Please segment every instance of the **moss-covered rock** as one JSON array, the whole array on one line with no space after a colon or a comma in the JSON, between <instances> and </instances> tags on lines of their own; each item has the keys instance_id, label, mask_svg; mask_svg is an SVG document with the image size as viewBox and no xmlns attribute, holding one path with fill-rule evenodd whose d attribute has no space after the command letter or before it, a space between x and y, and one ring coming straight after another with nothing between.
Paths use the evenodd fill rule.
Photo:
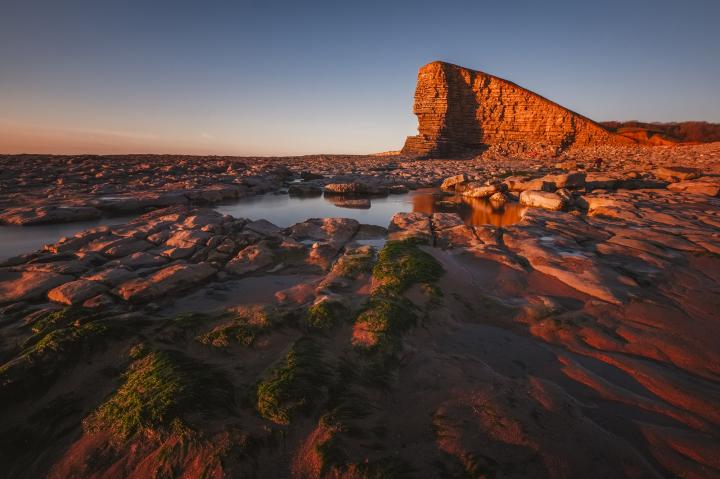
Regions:
<instances>
[{"instance_id":1,"label":"moss-covered rock","mask_svg":"<svg viewBox=\"0 0 720 479\"><path fill-rule=\"evenodd\" d=\"M364 273L371 273L373 268L373 255L372 250L360 250L362 251L349 253L344 255L339 258L333 269L334 272L344 277L352 279L356 278Z\"/></svg>"},{"instance_id":2,"label":"moss-covered rock","mask_svg":"<svg viewBox=\"0 0 720 479\"><path fill-rule=\"evenodd\" d=\"M303 319L304 324L311 330L327 331L331 329L346 317L348 313L348 309L340 302L326 299L317 302L309 307Z\"/></svg>"},{"instance_id":3,"label":"moss-covered rock","mask_svg":"<svg viewBox=\"0 0 720 479\"><path fill-rule=\"evenodd\" d=\"M324 394L325 384L328 374L327 368L323 361L321 350L316 343L307 338L302 338L296 342L280 362L271 369L257 386L255 406L259 414L265 418L278 424L288 425L297 414L311 411Z\"/></svg>"},{"instance_id":4,"label":"moss-covered rock","mask_svg":"<svg viewBox=\"0 0 720 479\"><path fill-rule=\"evenodd\" d=\"M404 298L379 294L374 294L367 303L356 319L353 332L353 345L370 349L392 349L401 333L413 325L417 318L414 305L408 300Z\"/></svg>"},{"instance_id":5,"label":"moss-covered rock","mask_svg":"<svg viewBox=\"0 0 720 479\"><path fill-rule=\"evenodd\" d=\"M252 305L240 307L228 312L216 316L216 319L220 319L221 323L208 332L198 335L195 339L204 344L224 349L234 343L247 347L251 346L260 335L266 333L278 325L283 324L288 317L290 313L265 305Z\"/></svg>"},{"instance_id":6,"label":"moss-covered rock","mask_svg":"<svg viewBox=\"0 0 720 479\"><path fill-rule=\"evenodd\" d=\"M125 332L124 328L111 319L97 319L83 323L76 318L70 325L54 328L50 326L43 329L46 333L40 332L33 336L32 341L26 341L21 353L11 360L0 366L0 398L9 398L18 393L28 394L42 391L49 386L64 372L81 357L85 357L98 350L106 343L106 339L111 336L118 337Z\"/></svg>"},{"instance_id":7,"label":"moss-covered rock","mask_svg":"<svg viewBox=\"0 0 720 479\"><path fill-rule=\"evenodd\" d=\"M386 294L400 294L414 284L431 282L436 281L440 278L444 271L441 265L429 254L421 249L416 241L409 239L400 241L388 241L379 254L378 260L373 269L373 278L376 283L376 289Z\"/></svg>"},{"instance_id":8,"label":"moss-covered rock","mask_svg":"<svg viewBox=\"0 0 720 479\"><path fill-rule=\"evenodd\" d=\"M191 414L212 412L218 410L231 411L235 401L233 386L223 374L208 366L200 363L174 351L154 351L133 362L124 375L124 382L116 392L82 422L86 431L91 432L102 430L109 431L116 439L123 440L143 430L154 430L168 426L175 420L184 420Z\"/></svg>"}]
</instances>

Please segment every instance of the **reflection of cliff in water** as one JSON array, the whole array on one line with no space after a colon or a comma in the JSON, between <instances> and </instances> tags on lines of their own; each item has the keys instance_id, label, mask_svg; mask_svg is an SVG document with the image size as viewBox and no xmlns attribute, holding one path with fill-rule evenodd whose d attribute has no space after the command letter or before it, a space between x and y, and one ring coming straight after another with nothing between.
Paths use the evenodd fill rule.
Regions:
<instances>
[{"instance_id":1,"label":"reflection of cliff in water","mask_svg":"<svg viewBox=\"0 0 720 479\"><path fill-rule=\"evenodd\" d=\"M501 206L493 204L489 200L456 196L445 196L434 194L419 194L413 197L413 211L429 214L437 212L457 212L466 224L475 225L493 225L498 227L510 225L520 221L524 207L514 202L507 203Z\"/></svg>"}]
</instances>

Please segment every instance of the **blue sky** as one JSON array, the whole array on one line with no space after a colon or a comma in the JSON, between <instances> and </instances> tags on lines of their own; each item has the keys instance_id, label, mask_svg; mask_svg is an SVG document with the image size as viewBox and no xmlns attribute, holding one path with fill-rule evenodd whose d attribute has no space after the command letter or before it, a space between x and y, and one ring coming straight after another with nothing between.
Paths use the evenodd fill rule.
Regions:
<instances>
[{"instance_id":1,"label":"blue sky","mask_svg":"<svg viewBox=\"0 0 720 479\"><path fill-rule=\"evenodd\" d=\"M720 121L720 27L720 2L715 0L594 2L562 1L469 2L449 1L311 1L72 1L0 0L0 152L116 153L145 152L253 155L328 153L367 153L401 148L405 136L415 134L417 123L411 108L417 69L429 61L444 60L504 77L596 120L682 121L693 120Z\"/></svg>"}]
</instances>

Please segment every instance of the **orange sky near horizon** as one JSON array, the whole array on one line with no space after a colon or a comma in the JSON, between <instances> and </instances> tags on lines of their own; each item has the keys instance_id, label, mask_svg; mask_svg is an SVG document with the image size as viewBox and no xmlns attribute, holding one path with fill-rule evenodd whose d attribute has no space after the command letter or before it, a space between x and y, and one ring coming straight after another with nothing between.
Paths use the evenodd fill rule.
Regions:
<instances>
[{"instance_id":1,"label":"orange sky near horizon","mask_svg":"<svg viewBox=\"0 0 720 479\"><path fill-rule=\"evenodd\" d=\"M80 129L36 127L0 120L0 154L138 154L142 153L157 154L222 155L241 155L233 146L219 144L211 138L194 138L192 142L181 137L163 136L136 132L107 130L84 130Z\"/></svg>"}]
</instances>

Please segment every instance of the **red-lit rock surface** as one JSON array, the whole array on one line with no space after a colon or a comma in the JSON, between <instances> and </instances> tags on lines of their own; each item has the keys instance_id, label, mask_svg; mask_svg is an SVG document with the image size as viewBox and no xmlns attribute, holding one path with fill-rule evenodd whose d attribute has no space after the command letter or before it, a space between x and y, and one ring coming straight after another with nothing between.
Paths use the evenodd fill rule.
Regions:
<instances>
[{"instance_id":1,"label":"red-lit rock surface","mask_svg":"<svg viewBox=\"0 0 720 479\"><path fill-rule=\"evenodd\" d=\"M477 151L487 146L508 144L521 145L523 149L535 149L541 151L559 151L572 147L583 147L607 144L632 144L637 141L610 132L604 127L590 120L509 81L481 72L442 62L434 62L422 67L419 72L414 104L414 112L419 118L419 135L408 137L403 148L403 153L414 155L444 157Z\"/></svg>"},{"instance_id":2,"label":"red-lit rock surface","mask_svg":"<svg viewBox=\"0 0 720 479\"><path fill-rule=\"evenodd\" d=\"M0 469L5 477L382 477L717 477L720 473L720 356L718 348L720 297L720 144L647 149L607 146L571 151L556 159L517 157L492 149L471 161L413 161L400 157L274 159L252 165L248 159L179 160L192 173L165 171L170 160L83 158L78 172L67 158L38 160L23 169L3 162L22 186L3 190L2 205L34 209L63 202L85 207L98 200L100 184L87 183L84 171L106 166L110 189L144 198L164 195L182 180L184 205L144 205L151 211L128 222L91 229L0 264ZM362 184L380 188L443 184L453 196L419 197L412 213L396 215L385 230L346 219L316 218L282 229L266 221L235 218L195 205L190 196L223 179L249 194L280 190L291 185ZM410 311L415 319L389 327L370 315L357 319L383 284L372 272L384 239L413 239L444 268L437 282L413 284L389 310L400 320ZM481 207L462 217L452 209L486 200L460 194L482 188L504 195L509 221L494 224ZM122 435L123 424L97 420L96 411L117 396L128 398L108 416L132 422L125 413L141 412L142 427ZM275 373L293 346L309 339L318 352L290 357L310 364L296 376ZM528 191L564 197L564 211L520 206L518 197ZM268 378L300 377L300 385L278 403L259 401L258 384L268 396L283 385ZM272 412L277 405L300 408L287 418ZM152 354L163 354L167 361L148 369ZM372 345L389 348L386 356L362 349ZM121 179L144 162L143 173ZM9 173L2 172L3 187L13 184ZM137 388L154 393L136 400ZM56 177L31 172L51 168ZM334 194L331 201L359 200Z\"/></svg>"}]
</instances>

